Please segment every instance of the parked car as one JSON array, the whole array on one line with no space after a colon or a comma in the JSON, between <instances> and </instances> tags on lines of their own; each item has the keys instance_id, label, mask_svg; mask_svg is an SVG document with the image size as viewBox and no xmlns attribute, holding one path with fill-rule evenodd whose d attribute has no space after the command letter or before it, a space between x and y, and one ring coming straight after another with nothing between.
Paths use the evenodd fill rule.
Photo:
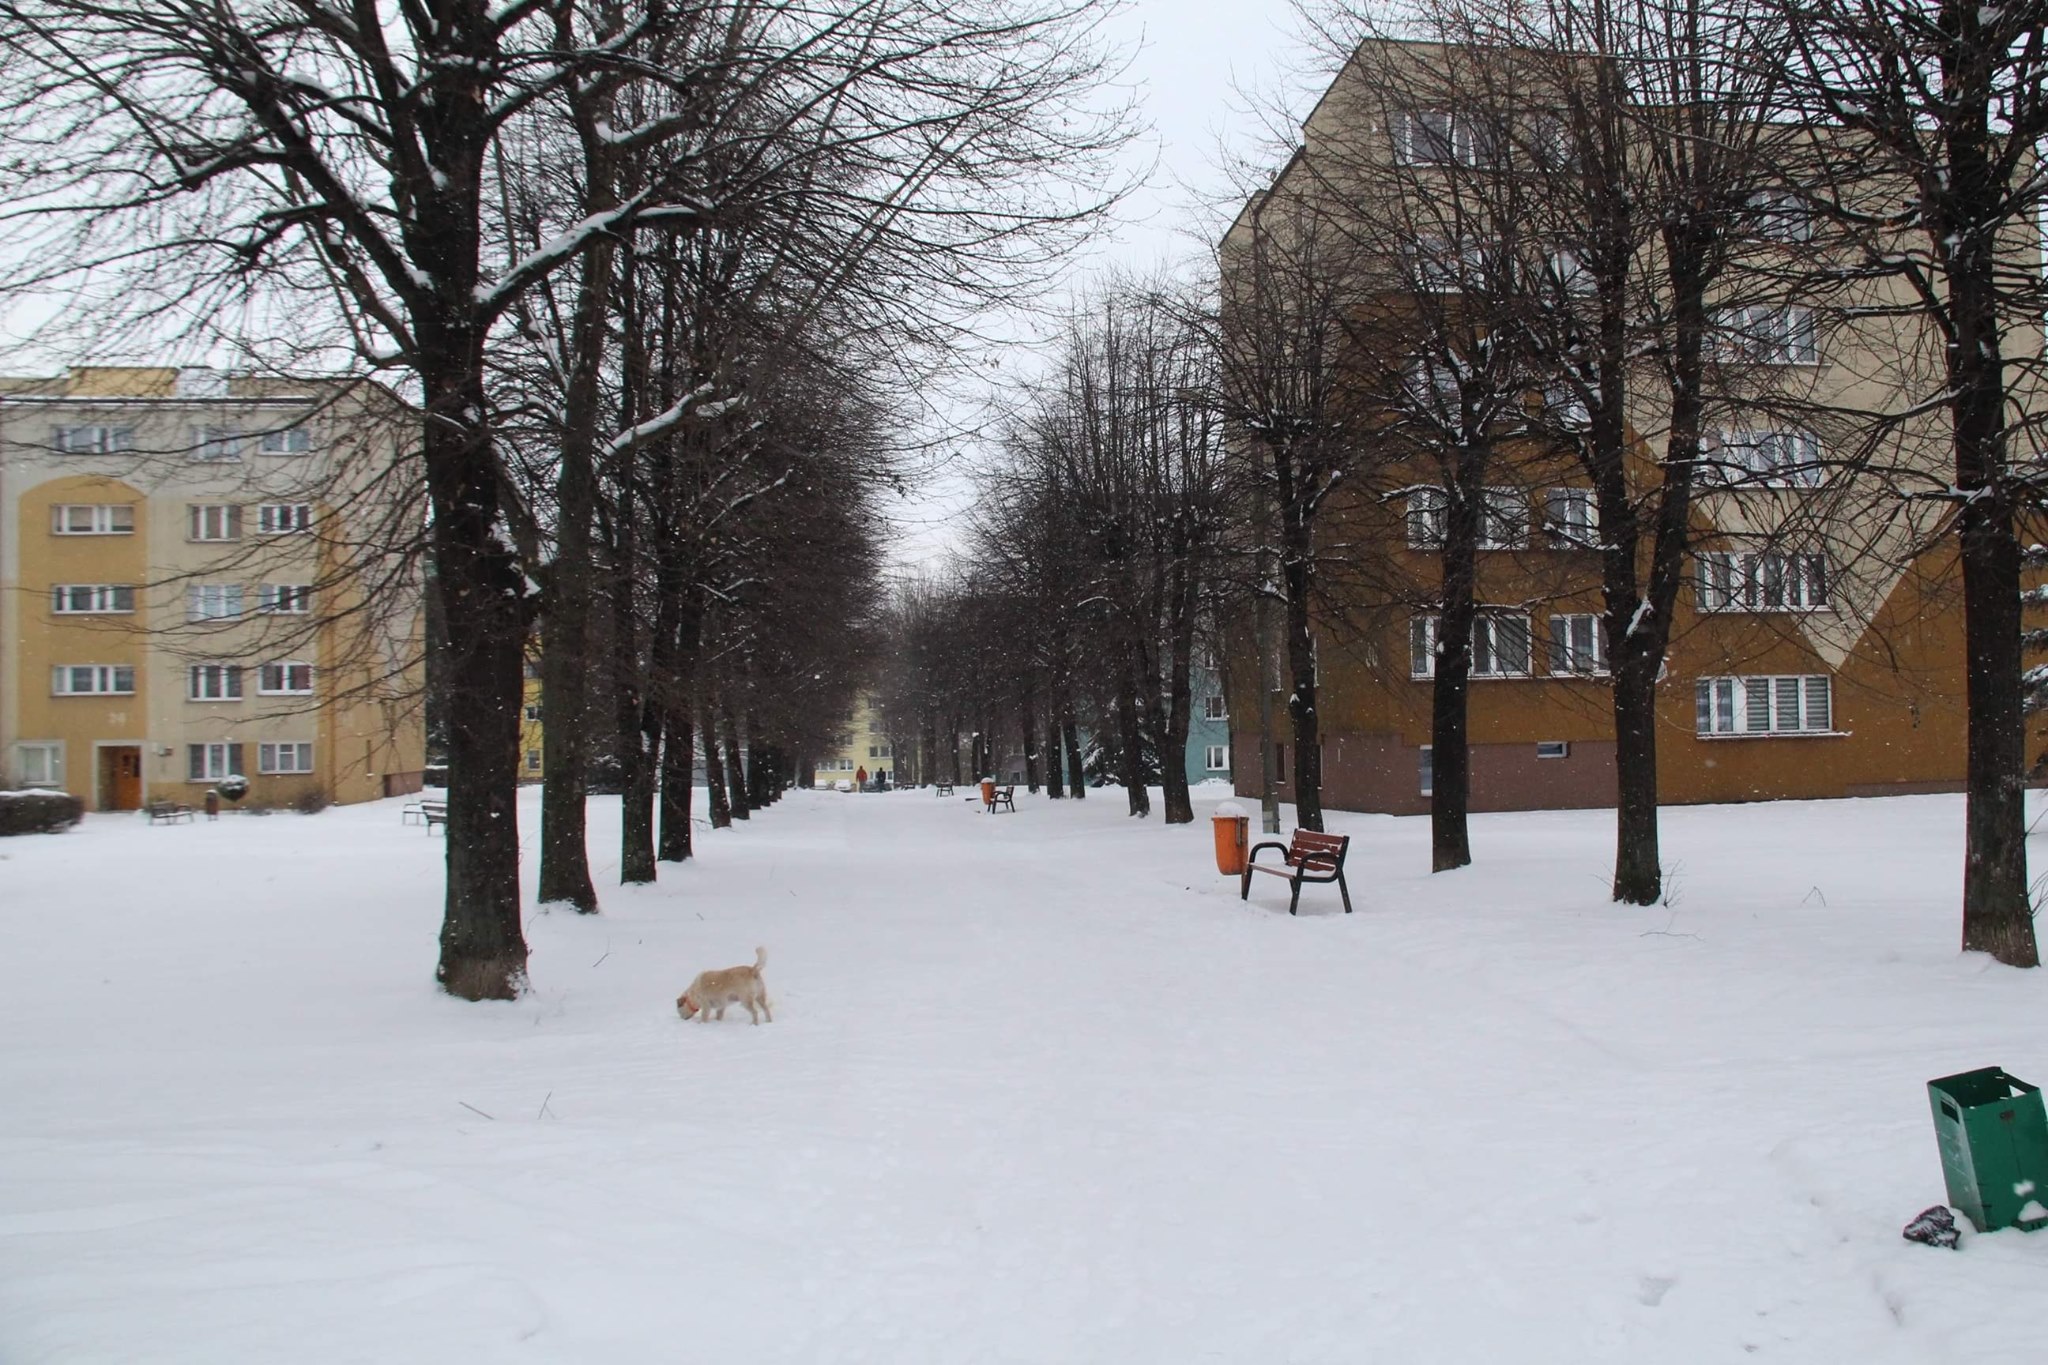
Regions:
<instances>
[{"instance_id":1,"label":"parked car","mask_svg":"<svg viewBox=\"0 0 2048 1365\"><path fill-rule=\"evenodd\" d=\"M834 791L850 793L854 791L854 783L849 779L839 779L833 785Z\"/></svg>"}]
</instances>

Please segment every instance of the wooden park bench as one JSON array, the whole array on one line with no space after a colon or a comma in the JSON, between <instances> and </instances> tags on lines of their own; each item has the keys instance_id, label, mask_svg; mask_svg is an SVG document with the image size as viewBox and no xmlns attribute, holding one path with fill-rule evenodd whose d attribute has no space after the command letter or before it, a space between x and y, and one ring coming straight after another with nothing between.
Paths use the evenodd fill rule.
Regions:
<instances>
[{"instance_id":1,"label":"wooden park bench","mask_svg":"<svg viewBox=\"0 0 2048 1365\"><path fill-rule=\"evenodd\" d=\"M195 816L193 808L187 804L173 802L164 798L153 798L144 803L148 824L169 824L181 821L193 823Z\"/></svg>"},{"instance_id":2,"label":"wooden park bench","mask_svg":"<svg viewBox=\"0 0 2048 1365\"><path fill-rule=\"evenodd\" d=\"M1016 808L1014 802L1014 785L995 787L988 805L988 813L993 813L1006 808L1015 814Z\"/></svg>"},{"instance_id":3,"label":"wooden park bench","mask_svg":"<svg viewBox=\"0 0 2048 1365\"><path fill-rule=\"evenodd\" d=\"M935 793L939 798L954 795L954 783L940 781L935 783Z\"/></svg>"},{"instance_id":4,"label":"wooden park bench","mask_svg":"<svg viewBox=\"0 0 2048 1365\"><path fill-rule=\"evenodd\" d=\"M1241 899L1247 899L1254 871L1289 878L1291 886L1290 915L1296 914L1301 887L1305 884L1324 884L1335 882L1339 887L1346 914L1353 912L1342 872L1351 837L1297 829L1290 845L1268 840L1251 847L1242 877ZM1261 865L1255 862L1260 852L1269 849L1280 851L1282 865Z\"/></svg>"},{"instance_id":5,"label":"wooden park bench","mask_svg":"<svg viewBox=\"0 0 2048 1365\"><path fill-rule=\"evenodd\" d=\"M404 806L401 814L402 824L423 824L430 835L436 825L445 825L447 821L447 803L440 800L424 800Z\"/></svg>"}]
</instances>

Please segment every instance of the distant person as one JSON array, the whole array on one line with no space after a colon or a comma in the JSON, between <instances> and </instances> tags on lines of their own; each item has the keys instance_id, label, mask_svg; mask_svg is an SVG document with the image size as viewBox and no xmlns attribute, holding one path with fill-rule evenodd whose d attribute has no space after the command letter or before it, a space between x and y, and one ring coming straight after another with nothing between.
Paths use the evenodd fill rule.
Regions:
<instances>
[{"instance_id":1,"label":"distant person","mask_svg":"<svg viewBox=\"0 0 2048 1365\"><path fill-rule=\"evenodd\" d=\"M864 766L857 769L856 776L856 787L865 790L868 778L867 772Z\"/></svg>"}]
</instances>

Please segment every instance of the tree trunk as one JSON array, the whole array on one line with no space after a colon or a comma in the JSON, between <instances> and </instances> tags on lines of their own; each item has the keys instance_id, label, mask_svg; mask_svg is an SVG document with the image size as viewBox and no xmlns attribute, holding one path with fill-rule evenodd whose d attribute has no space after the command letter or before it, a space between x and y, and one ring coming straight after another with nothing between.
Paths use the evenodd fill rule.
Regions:
<instances>
[{"instance_id":1,"label":"tree trunk","mask_svg":"<svg viewBox=\"0 0 2048 1365\"><path fill-rule=\"evenodd\" d=\"M544 769L538 897L540 904L568 903L584 914L599 908L588 863L586 823L589 721L587 700L588 618L594 607L592 533L597 497L595 446L601 403L599 373L604 354L613 250L608 239L591 248L583 261L570 337L571 369L567 383L557 484L556 555L549 572L542 644L542 684ZM612 206L608 185L599 185L585 211L594 212Z\"/></svg>"},{"instance_id":2,"label":"tree trunk","mask_svg":"<svg viewBox=\"0 0 2048 1365\"><path fill-rule=\"evenodd\" d=\"M1020 723L1023 739L1027 791L1035 795L1039 789L1039 758L1037 746L1037 724L1033 692L1028 683L1022 697L1020 709Z\"/></svg>"},{"instance_id":3,"label":"tree trunk","mask_svg":"<svg viewBox=\"0 0 2048 1365\"><path fill-rule=\"evenodd\" d=\"M1046 719L1046 792L1050 799L1064 799L1066 795L1060 728L1057 718L1057 705L1049 703Z\"/></svg>"},{"instance_id":4,"label":"tree trunk","mask_svg":"<svg viewBox=\"0 0 2048 1365\"><path fill-rule=\"evenodd\" d=\"M720 707L723 721L722 731L726 761L725 770L729 794L728 805L732 817L739 820L750 820L751 808L747 787L747 778L737 726L737 721L729 708Z\"/></svg>"},{"instance_id":5,"label":"tree trunk","mask_svg":"<svg viewBox=\"0 0 2048 1365\"><path fill-rule=\"evenodd\" d=\"M1127 793L1129 816L1149 817L1151 806L1144 773L1142 733L1140 727L1135 669L1127 657L1119 682L1116 711L1118 733L1120 777Z\"/></svg>"},{"instance_id":6,"label":"tree trunk","mask_svg":"<svg viewBox=\"0 0 2048 1365\"><path fill-rule=\"evenodd\" d=\"M515 998L526 989L527 946L522 935L516 790L526 624L525 581L513 552L497 533L500 472L482 416L488 410L482 382L482 330L421 327L422 352L446 365L422 367L427 410L423 431L424 462L432 511L431 542L446 634L449 781L444 914L436 979L448 993L470 1000Z\"/></svg>"},{"instance_id":7,"label":"tree trunk","mask_svg":"<svg viewBox=\"0 0 2048 1365\"><path fill-rule=\"evenodd\" d=\"M1619 903L1655 905L1662 895L1656 759L1656 658L1634 654L1615 661L1612 694L1616 736L1617 842L1612 898Z\"/></svg>"},{"instance_id":8,"label":"tree trunk","mask_svg":"<svg viewBox=\"0 0 2048 1365\"><path fill-rule=\"evenodd\" d=\"M715 830L729 828L732 822L727 781L719 751L715 713L712 703L707 699L700 704L700 731L702 735L711 827Z\"/></svg>"},{"instance_id":9,"label":"tree trunk","mask_svg":"<svg viewBox=\"0 0 2048 1365\"><path fill-rule=\"evenodd\" d=\"M1465 452L1449 491L1444 540L1440 556L1441 580L1432 698L1432 782L1431 815L1432 873L1470 865L1469 820L1470 784L1469 711L1473 634L1477 622L1476 571L1486 464L1484 457Z\"/></svg>"},{"instance_id":10,"label":"tree trunk","mask_svg":"<svg viewBox=\"0 0 2048 1365\"><path fill-rule=\"evenodd\" d=\"M1313 582L1312 544L1304 510L1298 506L1282 506L1282 578L1285 597L1286 644L1291 686L1288 705L1294 741L1293 790L1297 827L1318 832L1324 829L1321 796L1321 755L1315 650L1310 611Z\"/></svg>"},{"instance_id":11,"label":"tree trunk","mask_svg":"<svg viewBox=\"0 0 2048 1365\"><path fill-rule=\"evenodd\" d=\"M1070 798L1083 799L1086 794L1086 775L1078 735L1078 727L1073 715L1071 700L1063 697L1061 709L1061 727L1065 751Z\"/></svg>"},{"instance_id":12,"label":"tree trunk","mask_svg":"<svg viewBox=\"0 0 2048 1365\"><path fill-rule=\"evenodd\" d=\"M682 862L693 856L692 810L693 804L694 750L692 721L689 705L672 700L664 705L661 771L659 861Z\"/></svg>"}]
</instances>

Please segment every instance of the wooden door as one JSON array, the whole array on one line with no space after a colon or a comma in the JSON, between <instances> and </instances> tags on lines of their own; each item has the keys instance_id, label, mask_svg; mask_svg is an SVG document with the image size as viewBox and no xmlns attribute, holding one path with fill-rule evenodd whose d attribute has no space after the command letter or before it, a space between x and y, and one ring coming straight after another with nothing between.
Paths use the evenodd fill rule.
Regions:
<instances>
[{"instance_id":1,"label":"wooden door","mask_svg":"<svg viewBox=\"0 0 2048 1365\"><path fill-rule=\"evenodd\" d=\"M142 802L142 773L141 750L136 746L114 746L101 749L101 787L102 809L110 811L126 811L140 809Z\"/></svg>"}]
</instances>

